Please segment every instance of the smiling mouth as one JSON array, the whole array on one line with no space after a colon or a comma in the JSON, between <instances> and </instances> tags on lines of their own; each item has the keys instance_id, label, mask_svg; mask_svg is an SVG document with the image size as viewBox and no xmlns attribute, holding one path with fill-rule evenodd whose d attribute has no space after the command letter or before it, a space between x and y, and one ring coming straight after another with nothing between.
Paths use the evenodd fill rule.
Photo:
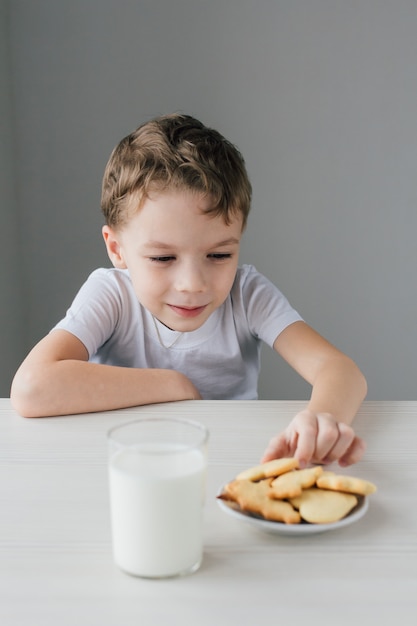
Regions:
<instances>
[{"instance_id":1,"label":"smiling mouth","mask_svg":"<svg viewBox=\"0 0 417 626\"><path fill-rule=\"evenodd\" d=\"M174 312L180 316L184 318L191 318L196 317L202 313L206 309L206 305L201 306L197 307L184 307L172 305L169 305L170 309Z\"/></svg>"}]
</instances>

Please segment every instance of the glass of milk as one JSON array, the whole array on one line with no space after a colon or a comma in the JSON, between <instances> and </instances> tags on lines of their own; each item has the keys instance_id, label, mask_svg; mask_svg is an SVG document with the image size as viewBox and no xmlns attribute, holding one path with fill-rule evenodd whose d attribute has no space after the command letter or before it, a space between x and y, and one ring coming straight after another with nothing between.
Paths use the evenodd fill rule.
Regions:
<instances>
[{"instance_id":1,"label":"glass of milk","mask_svg":"<svg viewBox=\"0 0 417 626\"><path fill-rule=\"evenodd\" d=\"M203 550L202 528L207 454L208 430L202 425L194 421L173 418L145 417L116 427L108 431L109 460L110 509L114 560L120 569L132 575L149 578L162 578L183 575L196 571L202 562Z\"/></svg>"}]
</instances>

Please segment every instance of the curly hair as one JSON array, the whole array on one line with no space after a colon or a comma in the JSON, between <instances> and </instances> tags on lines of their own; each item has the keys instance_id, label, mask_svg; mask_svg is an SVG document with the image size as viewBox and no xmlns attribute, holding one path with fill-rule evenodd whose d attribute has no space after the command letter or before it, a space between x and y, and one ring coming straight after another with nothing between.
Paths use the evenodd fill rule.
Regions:
<instances>
[{"instance_id":1,"label":"curly hair","mask_svg":"<svg viewBox=\"0 0 417 626\"><path fill-rule=\"evenodd\" d=\"M150 193L184 189L198 192L213 198L208 212L221 217L229 224L232 217L241 216L244 229L250 208L252 190L243 158L238 149L217 131L208 127L193 117L183 114L171 114L151 119L124 138L113 150L105 169L102 186L101 208L107 225L117 228L126 224L133 208L137 211Z\"/></svg>"}]
</instances>

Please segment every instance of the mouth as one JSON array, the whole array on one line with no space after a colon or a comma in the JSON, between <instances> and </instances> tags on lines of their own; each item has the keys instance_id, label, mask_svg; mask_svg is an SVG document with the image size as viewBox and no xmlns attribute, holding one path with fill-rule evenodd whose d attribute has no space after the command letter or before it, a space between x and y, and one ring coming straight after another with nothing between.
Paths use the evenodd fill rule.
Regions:
<instances>
[{"instance_id":1,"label":"mouth","mask_svg":"<svg viewBox=\"0 0 417 626\"><path fill-rule=\"evenodd\" d=\"M169 305L170 309L179 316L183 318L193 318L198 316L205 310L207 305L196 307L185 307L173 305Z\"/></svg>"}]
</instances>

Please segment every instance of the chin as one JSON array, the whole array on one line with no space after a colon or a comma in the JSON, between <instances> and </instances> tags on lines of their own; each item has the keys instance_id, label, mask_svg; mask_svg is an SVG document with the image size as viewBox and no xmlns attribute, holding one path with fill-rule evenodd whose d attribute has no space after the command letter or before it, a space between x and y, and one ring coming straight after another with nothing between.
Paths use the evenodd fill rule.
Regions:
<instances>
[{"instance_id":1,"label":"chin","mask_svg":"<svg viewBox=\"0 0 417 626\"><path fill-rule=\"evenodd\" d=\"M208 318L207 316L204 316L204 319L182 320L172 320L172 325L168 325L168 327L179 332L192 332L197 330L204 325Z\"/></svg>"}]
</instances>

